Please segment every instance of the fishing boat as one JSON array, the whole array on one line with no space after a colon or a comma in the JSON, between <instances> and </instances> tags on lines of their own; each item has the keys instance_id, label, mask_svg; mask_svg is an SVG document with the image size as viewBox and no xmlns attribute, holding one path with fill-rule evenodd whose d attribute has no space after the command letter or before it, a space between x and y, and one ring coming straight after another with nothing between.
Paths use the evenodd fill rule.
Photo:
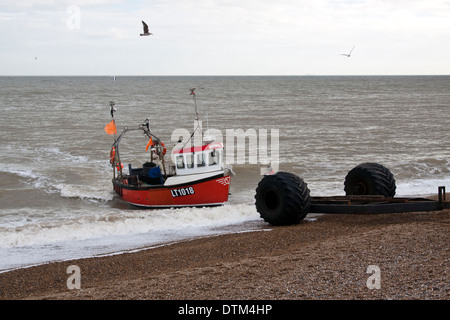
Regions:
<instances>
[{"instance_id":1,"label":"fishing boat","mask_svg":"<svg viewBox=\"0 0 450 320\"><path fill-rule=\"evenodd\" d=\"M112 121L105 127L105 131L110 134L114 134L114 142L111 147L110 158L110 163L113 169L113 188L122 200L132 205L151 208L178 207L194 206L199 207L224 205L228 200L231 177L231 168L223 162L224 148L223 143L215 141L215 137L205 137L202 130L202 143L198 146L189 141L183 142L181 147L172 149L171 164L165 165L166 146L158 137L151 132L148 119L141 124L133 128L127 127L116 137L117 133L114 116L114 102L110 102ZM131 164L125 169L120 157L119 146L124 135L134 130L141 130L149 140L145 151L150 151L149 160L140 167L133 168ZM195 91L190 89L195 101ZM197 119L198 115L196 106Z\"/></svg>"}]
</instances>

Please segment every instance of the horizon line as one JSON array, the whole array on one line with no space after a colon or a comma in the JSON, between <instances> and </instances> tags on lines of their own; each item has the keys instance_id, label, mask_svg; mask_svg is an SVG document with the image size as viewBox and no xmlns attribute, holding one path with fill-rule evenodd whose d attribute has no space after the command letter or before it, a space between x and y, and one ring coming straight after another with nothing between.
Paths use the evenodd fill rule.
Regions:
<instances>
[{"instance_id":1,"label":"horizon line","mask_svg":"<svg viewBox=\"0 0 450 320\"><path fill-rule=\"evenodd\" d=\"M68 74L66 75L52 74L30 75L22 74L7 74L3 75L0 75L0 77L113 77L111 78L118 77L315 77L313 76L322 77L346 77L344 76L355 77L359 76L363 77L366 76L370 77L379 76L450 76L450 74L300 74L296 75L270 74L249 74L247 75L243 74L229 75L225 74L209 75L205 74L193 75L185 75L181 74L177 75L163 75L165 74L156 75L122 74L124 75L111 74L107 75L103 74L93 75L84 75Z\"/></svg>"}]
</instances>

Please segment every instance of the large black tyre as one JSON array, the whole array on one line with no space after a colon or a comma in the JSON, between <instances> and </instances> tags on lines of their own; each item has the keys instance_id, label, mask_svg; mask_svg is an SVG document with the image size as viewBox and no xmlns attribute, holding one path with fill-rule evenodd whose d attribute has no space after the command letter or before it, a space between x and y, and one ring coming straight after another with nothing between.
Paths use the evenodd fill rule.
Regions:
<instances>
[{"instance_id":1,"label":"large black tyre","mask_svg":"<svg viewBox=\"0 0 450 320\"><path fill-rule=\"evenodd\" d=\"M310 193L306 183L296 175L288 172L277 172L277 174L265 176L259 183L256 189L256 208L262 218L267 222L274 226L285 225L289 225L298 223L305 218L309 211L311 203Z\"/></svg>"},{"instance_id":2,"label":"large black tyre","mask_svg":"<svg viewBox=\"0 0 450 320\"><path fill-rule=\"evenodd\" d=\"M364 163L357 166L350 171L345 178L344 189L347 195L382 195L386 197L394 197L396 189L395 179L389 169L382 165L377 163Z\"/></svg>"}]
</instances>

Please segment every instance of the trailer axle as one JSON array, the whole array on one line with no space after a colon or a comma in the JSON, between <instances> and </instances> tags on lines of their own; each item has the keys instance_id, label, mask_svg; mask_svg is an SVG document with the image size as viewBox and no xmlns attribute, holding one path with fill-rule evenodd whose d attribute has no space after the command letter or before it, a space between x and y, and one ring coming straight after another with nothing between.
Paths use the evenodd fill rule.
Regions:
<instances>
[{"instance_id":1,"label":"trailer axle","mask_svg":"<svg viewBox=\"0 0 450 320\"><path fill-rule=\"evenodd\" d=\"M311 197L311 206L309 212L314 213L336 213L340 214L347 213L366 214L387 213L406 212L429 211L439 211L450 207L450 202L446 201L445 187L438 187L438 200L423 198L403 198L399 197L387 198L383 196L376 195L372 196L355 196L357 195L345 196L317 197Z\"/></svg>"}]
</instances>

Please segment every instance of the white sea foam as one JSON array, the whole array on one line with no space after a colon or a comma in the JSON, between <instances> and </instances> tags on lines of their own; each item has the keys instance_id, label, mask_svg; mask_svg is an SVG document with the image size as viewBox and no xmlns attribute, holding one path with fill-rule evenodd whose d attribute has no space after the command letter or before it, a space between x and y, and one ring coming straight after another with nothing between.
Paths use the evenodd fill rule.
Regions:
<instances>
[{"instance_id":1,"label":"white sea foam","mask_svg":"<svg viewBox=\"0 0 450 320\"><path fill-rule=\"evenodd\" d=\"M0 262L0 270L48 261L67 259L74 259L83 257L122 251L140 247L176 241L193 237L203 236L243 230L243 226L227 230L223 227L254 222L256 224L245 227L244 230L264 227L265 223L260 219L254 205L246 204L207 208L189 208L154 210L108 210L102 213L74 218L70 221L60 220L53 221L49 220L38 223L30 223L26 221L21 221L22 226L6 226L0 227L0 254L3 258Z\"/></svg>"},{"instance_id":2,"label":"white sea foam","mask_svg":"<svg viewBox=\"0 0 450 320\"><path fill-rule=\"evenodd\" d=\"M110 187L111 183L95 186L78 185L70 184L63 184L61 183L53 186L59 192L62 197L72 198L76 198L88 200L92 200L109 201L113 199L114 195L112 191L107 187Z\"/></svg>"},{"instance_id":3,"label":"white sea foam","mask_svg":"<svg viewBox=\"0 0 450 320\"><path fill-rule=\"evenodd\" d=\"M44 159L54 159L54 161L62 162L81 163L88 163L89 159L89 157L84 155L73 155L69 152L62 151L59 147L47 147L35 150L36 154Z\"/></svg>"},{"instance_id":4,"label":"white sea foam","mask_svg":"<svg viewBox=\"0 0 450 320\"><path fill-rule=\"evenodd\" d=\"M77 212L71 211L72 219L50 220L46 219L39 222L24 223L20 226L9 227L3 226L0 236L0 248L17 247L49 244L58 242L71 241L99 238L107 236L119 236L159 232L175 233L180 230L212 228L258 219L259 215L253 205L226 205L221 207L205 208L189 208L154 210L105 210L100 214L94 212L89 216L84 213L77 217Z\"/></svg>"},{"instance_id":5,"label":"white sea foam","mask_svg":"<svg viewBox=\"0 0 450 320\"><path fill-rule=\"evenodd\" d=\"M39 177L38 176L34 170L27 168L23 168L19 166L5 165L2 167L0 167L0 172L14 174L20 177L27 178L36 179Z\"/></svg>"},{"instance_id":6,"label":"white sea foam","mask_svg":"<svg viewBox=\"0 0 450 320\"><path fill-rule=\"evenodd\" d=\"M397 187L396 194L398 196L406 196L404 197L413 196L427 196L431 195L438 194L438 187L442 186L446 187L446 192L450 192L450 177L439 179L413 179L409 181L397 183Z\"/></svg>"}]
</instances>

